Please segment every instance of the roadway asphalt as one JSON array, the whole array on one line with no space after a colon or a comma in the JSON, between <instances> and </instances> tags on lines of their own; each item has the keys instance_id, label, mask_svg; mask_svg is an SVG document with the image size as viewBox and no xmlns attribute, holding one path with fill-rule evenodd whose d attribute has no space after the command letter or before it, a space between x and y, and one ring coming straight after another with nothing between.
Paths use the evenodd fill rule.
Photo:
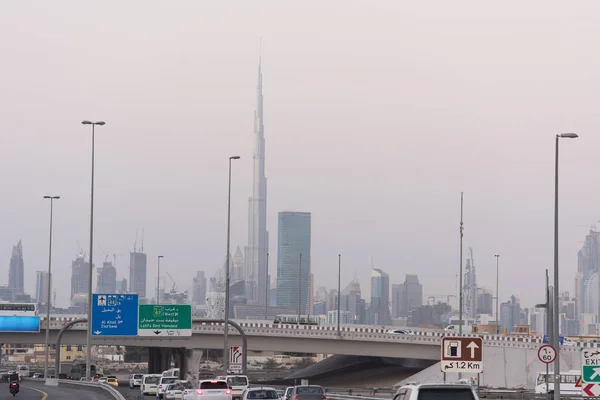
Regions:
<instances>
[{"instance_id":1,"label":"roadway asphalt","mask_svg":"<svg viewBox=\"0 0 600 400\"><path fill-rule=\"evenodd\" d=\"M27 381L20 383L20 392L14 397L10 394L7 382L0 385L0 400L7 400L11 399L16 400L115 400L109 393L101 389L67 386L46 386L44 382Z\"/></svg>"},{"instance_id":2,"label":"roadway asphalt","mask_svg":"<svg viewBox=\"0 0 600 400\"><path fill-rule=\"evenodd\" d=\"M118 391L128 400L140 400L144 399L144 397L141 395L139 387L135 388L136 389L131 389L127 386L122 386L122 385L118 387ZM153 400L157 398L154 396L145 396L145 400L146 399L150 400L151 399ZM127 380L125 380L121 382L127 382Z\"/></svg>"}]
</instances>

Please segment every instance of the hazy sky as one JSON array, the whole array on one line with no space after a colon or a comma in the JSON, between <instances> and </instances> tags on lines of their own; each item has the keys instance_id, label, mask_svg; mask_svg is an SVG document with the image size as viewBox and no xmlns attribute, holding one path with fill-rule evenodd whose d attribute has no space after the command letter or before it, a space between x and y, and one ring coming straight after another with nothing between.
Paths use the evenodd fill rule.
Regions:
<instances>
[{"instance_id":1,"label":"hazy sky","mask_svg":"<svg viewBox=\"0 0 600 400\"><path fill-rule=\"evenodd\" d=\"M582 138L561 142L561 287L573 291L577 252L590 224L600 220L600 114L597 109L600 85L600 56L596 48L600 30L600 4L596 1L381 1L88 1L3 1L0 16L0 173L4 195L0 197L0 264L7 273L12 245L23 239L27 291L34 293L35 271L47 269L49 204L42 195L62 195L55 207L54 266L59 306L67 306L70 292L70 265L80 247L88 251L91 131L80 120L106 120L96 135L95 264L102 264L104 251L125 255L132 249L137 229L146 229L144 246L149 258L148 292L153 292L157 255L164 255L163 265L184 289L197 269L212 274L224 261L226 240L227 157L238 154L243 158L234 164L232 211L232 252L247 241L248 200L252 181L252 139L259 42L262 37L268 191L268 222L271 254L277 254L277 211L312 211L312 268L318 285L337 281L337 253L343 253L343 283L357 275L368 297L371 258L399 284L407 273L418 273L427 295L455 295L458 268L460 192L465 191L465 252L473 247L480 285L495 287L495 253L501 254L501 301L516 293L525 305L543 301L544 268L552 268L554 134L574 130ZM117 256L118 277L127 275L128 256Z\"/></svg>"}]
</instances>

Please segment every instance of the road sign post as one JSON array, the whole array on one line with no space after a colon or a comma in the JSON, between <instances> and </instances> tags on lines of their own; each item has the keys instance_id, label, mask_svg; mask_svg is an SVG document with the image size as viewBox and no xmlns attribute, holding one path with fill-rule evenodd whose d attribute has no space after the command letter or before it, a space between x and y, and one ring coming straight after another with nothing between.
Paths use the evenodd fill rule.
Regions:
<instances>
[{"instance_id":1,"label":"road sign post","mask_svg":"<svg viewBox=\"0 0 600 400\"><path fill-rule=\"evenodd\" d=\"M162 337L167 336L172 338L185 337L190 337L192 334L192 318L191 305L139 305L139 312L138 335L148 337Z\"/></svg>"},{"instance_id":2,"label":"road sign post","mask_svg":"<svg viewBox=\"0 0 600 400\"><path fill-rule=\"evenodd\" d=\"M478 337L442 337L441 354L441 370L446 373L450 372L461 373L465 372L470 373L479 373L483 372L483 343L482 338Z\"/></svg>"},{"instance_id":3,"label":"road sign post","mask_svg":"<svg viewBox=\"0 0 600 400\"><path fill-rule=\"evenodd\" d=\"M137 336L138 302L138 294L93 294L92 301L92 336L98 337L113 336Z\"/></svg>"},{"instance_id":4,"label":"road sign post","mask_svg":"<svg viewBox=\"0 0 600 400\"><path fill-rule=\"evenodd\" d=\"M539 348L538 352L538 356L539 360L546 364L549 364L554 362L556 358L556 351L553 346L549 345L544 345Z\"/></svg>"},{"instance_id":5,"label":"road sign post","mask_svg":"<svg viewBox=\"0 0 600 400\"><path fill-rule=\"evenodd\" d=\"M237 371L241 371L243 368L242 364L243 356L243 350L242 346L233 345L229 347L229 366L230 370Z\"/></svg>"}]
</instances>

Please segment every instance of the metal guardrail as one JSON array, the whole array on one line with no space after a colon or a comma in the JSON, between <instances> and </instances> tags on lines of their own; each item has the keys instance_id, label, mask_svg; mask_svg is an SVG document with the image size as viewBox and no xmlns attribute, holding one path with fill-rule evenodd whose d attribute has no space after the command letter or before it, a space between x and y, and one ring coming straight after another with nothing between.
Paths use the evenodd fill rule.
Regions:
<instances>
[{"instance_id":1,"label":"metal guardrail","mask_svg":"<svg viewBox=\"0 0 600 400\"><path fill-rule=\"evenodd\" d=\"M85 382L69 380L64 380L60 379L62 380L58 380L59 386L60 384L67 385L82 386L87 387L91 387L100 388L108 392L112 395L114 399L119 400L126 400L124 396L120 392L110 385L106 384L99 383L93 382Z\"/></svg>"}]
</instances>

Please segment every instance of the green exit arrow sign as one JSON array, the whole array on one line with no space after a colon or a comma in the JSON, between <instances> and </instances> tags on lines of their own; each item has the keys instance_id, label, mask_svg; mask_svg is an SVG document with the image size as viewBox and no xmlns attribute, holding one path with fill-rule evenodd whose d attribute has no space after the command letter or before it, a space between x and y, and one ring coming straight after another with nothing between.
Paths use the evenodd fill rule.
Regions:
<instances>
[{"instance_id":1,"label":"green exit arrow sign","mask_svg":"<svg viewBox=\"0 0 600 400\"><path fill-rule=\"evenodd\" d=\"M192 318L191 305L140 305L138 316L138 336L154 337L158 337L162 338L166 336L171 338L184 337L190 337L192 334Z\"/></svg>"},{"instance_id":2,"label":"green exit arrow sign","mask_svg":"<svg viewBox=\"0 0 600 400\"><path fill-rule=\"evenodd\" d=\"M600 383L600 352L595 349L591 348L589 349L581 349L582 380L582 382L587 383Z\"/></svg>"},{"instance_id":3,"label":"green exit arrow sign","mask_svg":"<svg viewBox=\"0 0 600 400\"><path fill-rule=\"evenodd\" d=\"M584 366L586 365L582 366L582 381L586 383L600 383L600 366Z\"/></svg>"}]
</instances>

